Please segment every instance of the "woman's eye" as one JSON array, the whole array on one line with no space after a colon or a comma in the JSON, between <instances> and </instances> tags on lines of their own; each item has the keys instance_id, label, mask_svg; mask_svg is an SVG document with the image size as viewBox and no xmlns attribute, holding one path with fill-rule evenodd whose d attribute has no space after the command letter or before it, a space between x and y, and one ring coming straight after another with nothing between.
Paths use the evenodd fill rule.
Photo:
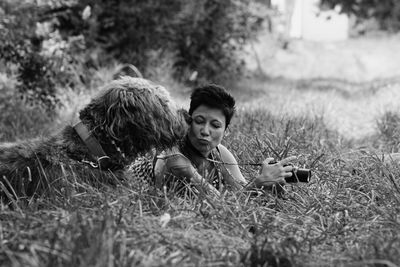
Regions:
<instances>
[{"instance_id":1,"label":"woman's eye","mask_svg":"<svg viewBox=\"0 0 400 267\"><path fill-rule=\"evenodd\" d=\"M223 126L219 123L212 123L211 125L215 128L220 128Z\"/></svg>"},{"instance_id":2,"label":"woman's eye","mask_svg":"<svg viewBox=\"0 0 400 267\"><path fill-rule=\"evenodd\" d=\"M200 117L196 117L194 120L195 123L198 124L204 123L204 119Z\"/></svg>"}]
</instances>

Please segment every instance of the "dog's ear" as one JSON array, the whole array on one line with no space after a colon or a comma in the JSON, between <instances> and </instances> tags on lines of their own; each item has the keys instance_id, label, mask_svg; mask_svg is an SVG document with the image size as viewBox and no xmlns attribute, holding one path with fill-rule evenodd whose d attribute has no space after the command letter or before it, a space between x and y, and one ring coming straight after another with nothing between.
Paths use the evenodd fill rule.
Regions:
<instances>
[{"instance_id":1,"label":"dog's ear","mask_svg":"<svg viewBox=\"0 0 400 267\"><path fill-rule=\"evenodd\" d=\"M123 76L128 76L132 77L143 78L143 76L142 74L137 67L131 64L125 64L121 66L114 72L113 79L117 79L122 77Z\"/></svg>"},{"instance_id":2,"label":"dog's ear","mask_svg":"<svg viewBox=\"0 0 400 267\"><path fill-rule=\"evenodd\" d=\"M192 118L190 114L189 114L187 110L182 108L183 109L179 109L178 112L178 113L182 115L187 124L191 125L189 124L191 124L193 119Z\"/></svg>"},{"instance_id":3,"label":"dog's ear","mask_svg":"<svg viewBox=\"0 0 400 267\"><path fill-rule=\"evenodd\" d=\"M135 99L132 94L123 89L115 89L109 91L109 93L105 95L106 100L103 102L107 103L105 105L106 112L105 117L105 122L106 130L110 136L118 140L125 136L121 136L123 130L129 130L126 127L128 122L134 122L138 119L135 117L136 113L131 110L135 103Z\"/></svg>"}]
</instances>

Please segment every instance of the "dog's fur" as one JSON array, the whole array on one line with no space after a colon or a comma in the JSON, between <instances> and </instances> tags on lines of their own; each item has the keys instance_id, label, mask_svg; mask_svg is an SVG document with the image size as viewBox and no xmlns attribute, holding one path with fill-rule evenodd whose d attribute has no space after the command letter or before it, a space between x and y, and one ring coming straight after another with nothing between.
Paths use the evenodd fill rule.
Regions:
<instances>
[{"instance_id":1,"label":"dog's fur","mask_svg":"<svg viewBox=\"0 0 400 267\"><path fill-rule=\"evenodd\" d=\"M3 199L40 195L50 188L61 190L64 181L87 179L93 182L109 182L124 178L124 170L138 155L154 148L163 149L174 145L184 134L186 124L171 100L168 92L163 87L141 78L134 78L125 76L111 82L102 89L101 93L79 112L79 118L89 131L98 141L107 155L110 159L110 168L103 170L93 167L86 162L93 162L93 155L72 126L67 126L58 133L50 137L13 143L0 144L0 189Z\"/></svg>"}]
</instances>

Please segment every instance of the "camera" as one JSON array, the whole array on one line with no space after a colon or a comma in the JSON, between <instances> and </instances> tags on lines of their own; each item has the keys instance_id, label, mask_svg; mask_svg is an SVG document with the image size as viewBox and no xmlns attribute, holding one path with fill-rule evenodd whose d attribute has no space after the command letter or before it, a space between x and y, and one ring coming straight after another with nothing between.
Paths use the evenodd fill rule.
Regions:
<instances>
[{"instance_id":1,"label":"camera","mask_svg":"<svg viewBox=\"0 0 400 267\"><path fill-rule=\"evenodd\" d=\"M292 174L293 175L289 177L285 177L285 181L288 183L296 183L300 182L307 183L310 181L311 177L311 171L310 169L300 168L293 166L293 168L291 172ZM268 164L274 164L278 163L275 161L273 161ZM291 166L291 164L285 164L282 166Z\"/></svg>"},{"instance_id":2,"label":"camera","mask_svg":"<svg viewBox=\"0 0 400 267\"><path fill-rule=\"evenodd\" d=\"M307 183L310 181L311 177L311 170L303 168L293 167L293 168L292 172L291 170L292 176L288 177L285 177L285 181L288 183L295 183L300 182Z\"/></svg>"}]
</instances>

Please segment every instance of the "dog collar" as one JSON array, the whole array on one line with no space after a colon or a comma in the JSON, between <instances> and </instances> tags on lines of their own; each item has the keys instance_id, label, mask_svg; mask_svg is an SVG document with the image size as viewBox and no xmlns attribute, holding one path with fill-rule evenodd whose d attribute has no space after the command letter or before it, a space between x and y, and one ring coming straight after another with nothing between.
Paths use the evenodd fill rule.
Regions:
<instances>
[{"instance_id":1,"label":"dog collar","mask_svg":"<svg viewBox=\"0 0 400 267\"><path fill-rule=\"evenodd\" d=\"M82 162L89 163L93 168L106 169L111 165L110 158L111 157L107 156L97 139L91 134L86 126L86 125L81 122L79 122L73 127L82 140L86 145L88 148L90 152L95 158L97 162L97 163L92 162L88 161L82 160Z\"/></svg>"}]
</instances>

